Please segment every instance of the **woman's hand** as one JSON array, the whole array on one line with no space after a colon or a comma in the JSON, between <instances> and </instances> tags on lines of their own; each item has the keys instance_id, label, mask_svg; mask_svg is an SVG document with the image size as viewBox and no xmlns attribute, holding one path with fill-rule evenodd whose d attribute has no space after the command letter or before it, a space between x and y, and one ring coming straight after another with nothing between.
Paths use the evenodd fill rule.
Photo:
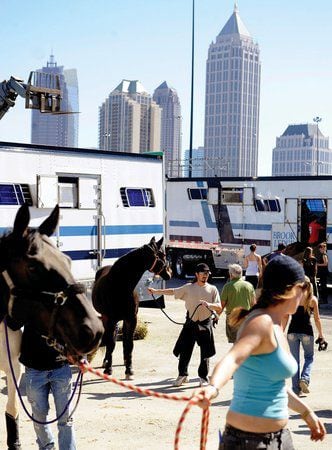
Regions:
<instances>
[{"instance_id":1,"label":"woman's hand","mask_svg":"<svg viewBox=\"0 0 332 450\"><path fill-rule=\"evenodd\" d=\"M302 414L301 416L308 426L311 432L311 440L316 441L323 440L326 434L326 430L324 425L322 421L318 418L314 411L309 410Z\"/></svg>"},{"instance_id":2,"label":"woman's hand","mask_svg":"<svg viewBox=\"0 0 332 450\"><path fill-rule=\"evenodd\" d=\"M217 397L219 393L219 390L213 385L209 385L205 387L195 390L193 394L193 397L198 397L198 401L197 405L203 409L207 409L210 406L211 400Z\"/></svg>"}]
</instances>

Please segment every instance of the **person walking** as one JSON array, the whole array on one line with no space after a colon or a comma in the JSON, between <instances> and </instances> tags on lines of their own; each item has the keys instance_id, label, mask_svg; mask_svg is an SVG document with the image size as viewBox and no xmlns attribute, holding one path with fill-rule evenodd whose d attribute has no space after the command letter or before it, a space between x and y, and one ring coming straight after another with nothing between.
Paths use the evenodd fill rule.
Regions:
<instances>
[{"instance_id":1,"label":"person walking","mask_svg":"<svg viewBox=\"0 0 332 450\"><path fill-rule=\"evenodd\" d=\"M313 253L313 249L310 247L306 247L303 254L302 263L304 270L305 274L309 279L312 284L313 288L313 295L317 297L318 299L317 281L316 276L317 278L317 260L314 256Z\"/></svg>"},{"instance_id":2,"label":"person walking","mask_svg":"<svg viewBox=\"0 0 332 450\"><path fill-rule=\"evenodd\" d=\"M279 255L283 255L286 248L286 245L283 243L279 243L277 249L275 250L267 256L263 258L263 264L265 267L268 263L270 261L275 257Z\"/></svg>"},{"instance_id":3,"label":"person walking","mask_svg":"<svg viewBox=\"0 0 332 450\"><path fill-rule=\"evenodd\" d=\"M317 276L319 280L319 304L328 304L327 278L329 273L328 268L328 257L326 251L327 247L326 243L321 243L318 248L319 252L317 258Z\"/></svg>"},{"instance_id":4,"label":"person walking","mask_svg":"<svg viewBox=\"0 0 332 450\"><path fill-rule=\"evenodd\" d=\"M244 262L243 268L244 268L246 272L245 276L245 280L252 284L255 290L258 284L259 278L262 273L262 263L261 256L256 253L256 249L257 247L255 243L250 246L250 254L245 257Z\"/></svg>"},{"instance_id":5,"label":"person walking","mask_svg":"<svg viewBox=\"0 0 332 450\"><path fill-rule=\"evenodd\" d=\"M320 231L326 229L319 222L317 217L315 216L314 215L311 221L308 226L309 231L309 235L308 244L314 245L318 245L320 235Z\"/></svg>"},{"instance_id":6,"label":"person walking","mask_svg":"<svg viewBox=\"0 0 332 450\"><path fill-rule=\"evenodd\" d=\"M287 337L291 353L297 362L297 370L292 379L292 389L296 394L305 393L309 393L309 386L311 373L314 357L314 337L313 328L311 322L311 316L313 312L315 325L318 332L318 339L325 342L323 334L318 305L318 300L313 294L313 287L308 277L305 278L308 283L308 288L299 305L296 311L291 317L287 333ZM300 361L300 347L303 346L304 362L302 371Z\"/></svg>"},{"instance_id":7,"label":"person walking","mask_svg":"<svg viewBox=\"0 0 332 450\"><path fill-rule=\"evenodd\" d=\"M230 323L230 316L234 308L240 307L249 310L255 303L255 291L252 284L242 279L242 267L237 264L231 264L229 267L229 273L230 281L225 284L221 293L221 300L222 310L226 309L226 334L229 343L234 343L236 339L237 327L232 326Z\"/></svg>"},{"instance_id":8,"label":"person walking","mask_svg":"<svg viewBox=\"0 0 332 450\"><path fill-rule=\"evenodd\" d=\"M207 264L199 263L196 268L194 281L178 288L160 289L148 288L149 294L168 295L174 295L176 299L184 300L187 312L185 324L184 324L173 351L174 355L179 358L178 369L178 376L174 382L173 385L178 387L188 382L188 367L195 344L196 342L200 347L200 364L198 368L198 374L201 386L208 384L209 358L215 355L215 348L213 330L213 323L212 316L221 313L221 305L218 291L216 287L208 283L208 279L211 272Z\"/></svg>"},{"instance_id":9,"label":"person walking","mask_svg":"<svg viewBox=\"0 0 332 450\"><path fill-rule=\"evenodd\" d=\"M287 428L289 408L301 415L310 430L312 441L323 440L326 434L324 425L314 412L286 384L286 379L294 375L297 369L297 364L290 352L283 328L285 315L294 314L307 289L303 267L295 260L287 256L276 256L265 268L262 281L262 290L257 302L249 311L243 309L235 310L232 315L233 323L240 324L236 342L229 351L216 365L210 379L210 385L196 391L199 406L207 408L211 400L217 397L221 389L233 376L234 380L233 397L226 418L226 426L222 435L219 449L232 450L239 448L251 450L261 448L272 450L277 449L294 450L291 435Z\"/></svg>"},{"instance_id":10,"label":"person walking","mask_svg":"<svg viewBox=\"0 0 332 450\"><path fill-rule=\"evenodd\" d=\"M59 352L46 344L46 340L30 325L25 325L22 336L21 353L19 360L25 367L25 374L27 398L31 405L33 418L41 422L46 422L49 409L49 394L52 393L57 417L64 413L57 422L58 430L58 446L59 450L76 450L75 436L73 424L73 419L69 417L69 410L68 403L71 396L72 388L72 376L71 369L67 360L62 357ZM33 422L34 428L37 438L37 443L39 450L48 450L55 449L55 440L50 425Z\"/></svg>"}]
</instances>

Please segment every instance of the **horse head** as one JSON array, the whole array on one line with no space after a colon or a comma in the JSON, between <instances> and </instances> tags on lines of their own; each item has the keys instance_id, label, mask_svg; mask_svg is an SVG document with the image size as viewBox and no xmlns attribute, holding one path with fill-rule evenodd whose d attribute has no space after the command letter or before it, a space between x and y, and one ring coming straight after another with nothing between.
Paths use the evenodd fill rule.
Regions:
<instances>
[{"instance_id":1,"label":"horse head","mask_svg":"<svg viewBox=\"0 0 332 450\"><path fill-rule=\"evenodd\" d=\"M166 257L166 254L162 248L163 238L158 241L157 242L153 236L149 243L143 246L143 248L149 260L149 267L147 267L148 270L156 275L160 276L165 280L169 280L172 276L172 271L170 267L169 262Z\"/></svg>"},{"instance_id":2,"label":"horse head","mask_svg":"<svg viewBox=\"0 0 332 450\"><path fill-rule=\"evenodd\" d=\"M71 263L70 258L56 248L49 238L54 232L57 226L59 217L59 209L57 205L48 218L36 229L28 228L30 217L28 205L22 205L16 215L12 232L0 238L0 257L1 289L3 298L7 303L8 314L15 321L22 325L29 323L43 336L48 339L49 344L62 349L66 355L77 356L83 355L96 349L100 342L103 332L102 322L97 313L85 295L83 286L76 283L71 272Z\"/></svg>"}]
</instances>

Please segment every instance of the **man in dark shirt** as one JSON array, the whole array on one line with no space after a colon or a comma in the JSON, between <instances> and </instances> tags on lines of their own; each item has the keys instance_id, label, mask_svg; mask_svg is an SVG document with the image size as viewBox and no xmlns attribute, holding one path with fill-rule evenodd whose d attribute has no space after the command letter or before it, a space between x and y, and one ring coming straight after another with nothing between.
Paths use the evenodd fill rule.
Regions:
<instances>
[{"instance_id":1,"label":"man in dark shirt","mask_svg":"<svg viewBox=\"0 0 332 450\"><path fill-rule=\"evenodd\" d=\"M46 422L49 409L49 393L52 392L56 410L56 415L60 416L62 412L66 409L65 413L61 416L57 423L58 427L58 442L59 450L76 450L74 430L72 417L69 420L69 411L68 404L71 393L72 376L70 367L66 359L58 352L47 345L45 339L40 336L32 326L26 325L23 332L21 349L20 362L25 365L25 373L27 397L31 405L33 417L40 422ZM37 443L40 450L46 450L55 449L55 442L50 425L45 425L34 422L34 427L37 437Z\"/></svg>"}]
</instances>

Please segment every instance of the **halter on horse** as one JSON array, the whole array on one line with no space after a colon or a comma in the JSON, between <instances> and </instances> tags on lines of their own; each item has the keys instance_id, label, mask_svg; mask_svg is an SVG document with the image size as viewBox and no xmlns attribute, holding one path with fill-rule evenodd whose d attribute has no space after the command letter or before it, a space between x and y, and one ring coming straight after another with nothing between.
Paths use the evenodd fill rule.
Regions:
<instances>
[{"instance_id":1,"label":"halter on horse","mask_svg":"<svg viewBox=\"0 0 332 450\"><path fill-rule=\"evenodd\" d=\"M108 266L97 271L95 282L92 293L92 298L94 306L103 316L105 328L104 341L106 345L106 352L104 362L104 373L110 375L112 372L112 354L115 347L117 331L117 323L123 319L123 349L126 379L131 379L133 375L132 364L133 337L137 322L137 315L139 303L139 299L134 290L138 282L146 270L160 276L165 280L171 279L172 274L164 252L161 247L163 238L156 242L154 236L150 242L137 249L133 250L117 260L113 266Z\"/></svg>"},{"instance_id":2,"label":"halter on horse","mask_svg":"<svg viewBox=\"0 0 332 450\"><path fill-rule=\"evenodd\" d=\"M49 238L53 233L58 223L59 215L59 209L57 205L48 218L36 229L29 229L30 213L27 205L22 205L16 215L12 232L0 238L0 309L1 313L0 322L7 314L7 323L14 329L9 329L11 354L13 359L14 372L18 381L20 376L20 365L18 360L21 338L21 332L19 328L26 323L31 324L43 336L47 339L49 344L59 349L67 356L76 357L81 356L96 349L100 342L103 332L102 323L97 313L84 294L84 289L75 282L70 270L70 259L56 248ZM8 398L6 409L7 437L8 449L20 448L18 433L18 409L14 386L4 345L4 323L0 324L0 369L4 370L7 376Z\"/></svg>"}]
</instances>

